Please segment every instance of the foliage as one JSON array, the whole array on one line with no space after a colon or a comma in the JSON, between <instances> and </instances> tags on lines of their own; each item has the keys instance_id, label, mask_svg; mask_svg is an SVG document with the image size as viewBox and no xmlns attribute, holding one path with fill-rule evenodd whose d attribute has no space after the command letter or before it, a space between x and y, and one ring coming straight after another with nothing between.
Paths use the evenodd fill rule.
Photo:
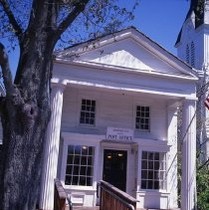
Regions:
<instances>
[{"instance_id":1,"label":"foliage","mask_svg":"<svg viewBox=\"0 0 209 210\"><path fill-rule=\"evenodd\" d=\"M198 169L197 172L197 206L198 210L208 210L209 208L209 169L207 165L206 165L203 167Z\"/></svg>"},{"instance_id":2,"label":"foliage","mask_svg":"<svg viewBox=\"0 0 209 210\"><path fill-rule=\"evenodd\" d=\"M137 4L138 0L127 1L119 0L0 0L0 38L5 38L15 44L19 45L20 53L15 79L13 80L7 54L7 48L0 43L0 65L2 72L6 93L5 97L0 98L0 107L1 119L3 130L3 144L2 151L0 155L0 209L9 210L34 210L40 194L40 187L41 172L47 124L50 118L50 93L51 87L50 83L53 66L53 52L55 47L72 44L83 41L90 38L95 38L104 34L113 32L120 29L128 20L133 18L133 12Z\"/></svg>"},{"instance_id":3,"label":"foliage","mask_svg":"<svg viewBox=\"0 0 209 210\"><path fill-rule=\"evenodd\" d=\"M80 3L83 1L75 0L54 0L52 1L48 0L46 1L42 1L42 6L49 4L55 4L56 9L56 21L56 27L61 26L61 23L68 18L69 14L74 13L75 5L79 4L83 4L85 7L85 9L77 15L77 16L65 29L61 28L58 30L63 30L57 42L56 48L62 48L76 43L85 41L108 33L112 33L126 27L129 21L134 19L134 12L139 3L139 0L132 0L126 3L122 0L91 0L85 1L89 3ZM31 23L31 20L33 15L33 5L39 1L25 0L0 0L0 18L1 22L0 27L0 38L5 38L9 40L13 48L17 45L17 31L8 16L5 12L5 8L2 6L6 1L10 6L10 11L14 16L15 20L21 28L23 33L25 32Z\"/></svg>"}]
</instances>

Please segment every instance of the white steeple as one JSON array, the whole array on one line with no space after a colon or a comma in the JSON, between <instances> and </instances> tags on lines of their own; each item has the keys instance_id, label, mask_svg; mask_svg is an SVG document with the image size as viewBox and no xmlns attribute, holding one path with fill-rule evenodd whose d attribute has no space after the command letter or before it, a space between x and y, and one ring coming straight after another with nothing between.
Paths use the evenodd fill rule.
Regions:
<instances>
[{"instance_id":1,"label":"white steeple","mask_svg":"<svg viewBox=\"0 0 209 210\"><path fill-rule=\"evenodd\" d=\"M191 0L190 7L180 31L175 45L177 49L177 53L178 57L196 69L199 77L199 82L197 85L197 94L198 98L197 107L197 145L201 146L201 151L203 152L203 156L202 156L204 160L208 159L209 155L209 111L204 105L204 99L208 96L209 80L209 32L209 0Z\"/></svg>"}]
</instances>

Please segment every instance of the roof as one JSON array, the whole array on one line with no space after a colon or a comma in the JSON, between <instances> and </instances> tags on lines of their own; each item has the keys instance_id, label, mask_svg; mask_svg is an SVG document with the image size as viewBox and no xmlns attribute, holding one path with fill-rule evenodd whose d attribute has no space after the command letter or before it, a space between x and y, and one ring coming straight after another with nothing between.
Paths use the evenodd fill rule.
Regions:
<instances>
[{"instance_id":1,"label":"roof","mask_svg":"<svg viewBox=\"0 0 209 210\"><path fill-rule=\"evenodd\" d=\"M108 62L108 65L115 65L108 56L104 57L104 53L111 54L113 61L115 58L113 57L122 53L130 58L134 60L134 62L130 64L130 62L127 67L131 67L138 69L142 68L143 61L145 65L143 67L148 68L147 65L149 65L149 69L155 70L153 66L151 68L151 60L156 64L163 65L167 63L169 69L174 73L174 69L178 70L180 74L188 77L189 78L193 78L196 76L196 72L192 68L192 67L169 52L157 43L152 40L134 27L128 27L128 28L121 30L117 32L106 35L80 43L76 44L65 49L55 53L55 62L61 62L59 61L70 62L87 62L87 59L89 64L93 62L95 64L101 63L101 59L110 59ZM110 45L113 44L116 46L115 44L123 40L136 40L135 45L128 45L129 49L125 48L121 45L116 49L110 53ZM147 54L149 52L150 59L148 62L147 57L142 58L140 55L142 48L147 50ZM165 73L165 69L161 68L161 74ZM97 56L95 53L93 58L92 51L97 51ZM118 60L117 65L120 65ZM132 46L131 48L132 50L130 50L130 46ZM87 54L91 57L86 56ZM107 62L103 60L102 62ZM133 52L133 48L135 51ZM141 48L138 47L141 46ZM164 64L161 63L164 62Z\"/></svg>"},{"instance_id":2,"label":"roof","mask_svg":"<svg viewBox=\"0 0 209 210\"><path fill-rule=\"evenodd\" d=\"M86 41L80 42L65 48L54 52L55 57L61 53L61 52L72 49L78 47L82 45L85 45L90 44L90 43L99 41L99 40L108 36L118 36L116 35L122 32L122 33L126 31L133 30L137 32L138 33L143 36L155 45L157 46L164 51L170 55L174 58L181 62L190 67L190 65L189 65L178 57L173 54L167 50L158 43L154 41L142 32L137 29L137 28L133 26L130 26L126 28L113 33L107 34L105 34L94 39L90 39ZM187 17L189 14L188 12ZM196 0L191 0L194 1Z\"/></svg>"}]
</instances>

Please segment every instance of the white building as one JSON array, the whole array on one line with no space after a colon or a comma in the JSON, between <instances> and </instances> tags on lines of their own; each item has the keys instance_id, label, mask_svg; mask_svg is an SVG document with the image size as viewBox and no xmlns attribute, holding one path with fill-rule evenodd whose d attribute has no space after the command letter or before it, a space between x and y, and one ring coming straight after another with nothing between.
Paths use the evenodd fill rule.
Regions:
<instances>
[{"instance_id":1,"label":"white building","mask_svg":"<svg viewBox=\"0 0 209 210\"><path fill-rule=\"evenodd\" d=\"M52 114L50 123L48 127L47 142L45 148L45 163L43 167L42 187L40 204L40 208L47 210L53 209L54 178L58 177L74 202L84 206L95 206L97 202L96 193L96 186L98 181L103 179L125 191L139 200L138 207L145 208L176 209L177 205L177 112L179 105L183 105L183 127L181 143L182 147L182 188L181 192L182 202L182 210L193 210L195 201L195 175L196 127L195 118L196 86L197 78L189 66L168 52L134 28L129 28L122 31L74 46L56 54L52 82Z\"/></svg>"},{"instance_id":2,"label":"white building","mask_svg":"<svg viewBox=\"0 0 209 210\"><path fill-rule=\"evenodd\" d=\"M188 63L194 68L198 69L197 72L200 79L197 88L197 95L199 99L197 106L197 140L198 150L201 149L202 153L202 160L204 161L209 158L209 113L207 109L204 104L204 102L209 93L208 91L209 73L209 0L191 0L190 8L188 12L179 34L175 45L178 53L178 57Z\"/></svg>"}]
</instances>

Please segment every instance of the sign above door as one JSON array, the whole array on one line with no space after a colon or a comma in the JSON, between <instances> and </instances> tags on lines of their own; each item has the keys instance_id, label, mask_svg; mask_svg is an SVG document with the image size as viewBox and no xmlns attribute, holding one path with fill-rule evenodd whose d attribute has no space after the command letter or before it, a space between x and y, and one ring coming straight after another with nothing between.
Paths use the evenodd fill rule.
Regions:
<instances>
[{"instance_id":1,"label":"sign above door","mask_svg":"<svg viewBox=\"0 0 209 210\"><path fill-rule=\"evenodd\" d=\"M106 138L106 140L119 141L133 141L133 133L134 133L132 129L121 128L107 127Z\"/></svg>"}]
</instances>

